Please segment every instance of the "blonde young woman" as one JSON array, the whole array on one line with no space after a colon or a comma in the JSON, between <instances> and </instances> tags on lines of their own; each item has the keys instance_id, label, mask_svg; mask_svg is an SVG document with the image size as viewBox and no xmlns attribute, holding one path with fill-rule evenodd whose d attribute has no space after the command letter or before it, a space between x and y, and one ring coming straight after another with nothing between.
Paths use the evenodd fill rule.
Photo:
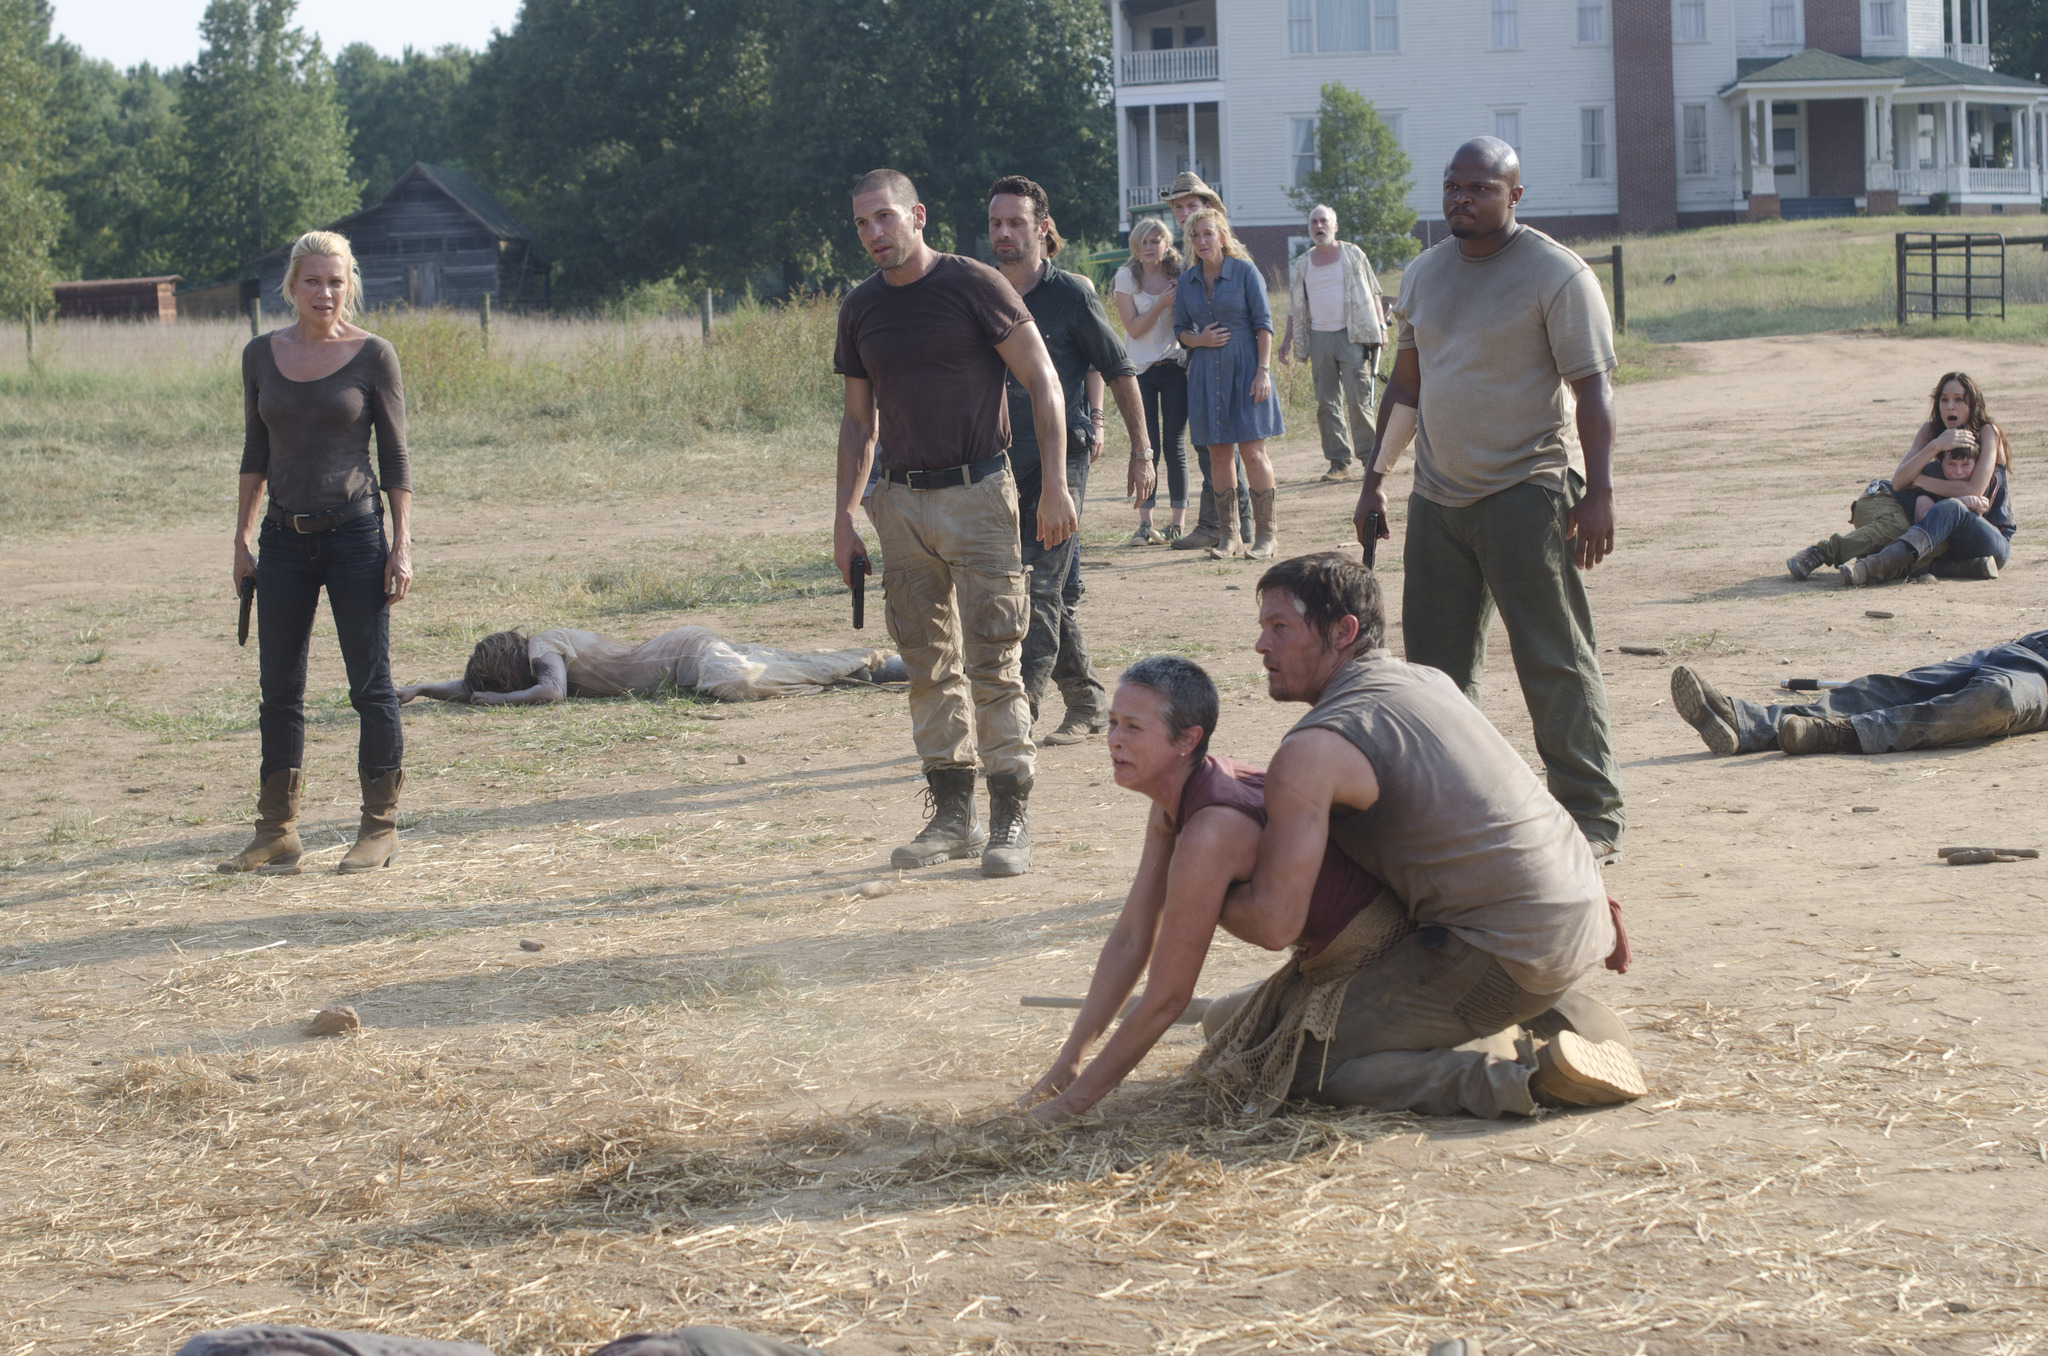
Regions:
<instances>
[{"instance_id":1,"label":"blonde young woman","mask_svg":"<svg viewBox=\"0 0 2048 1356\"><path fill-rule=\"evenodd\" d=\"M1174 337L1173 322L1178 277L1183 265L1167 227L1157 218L1142 218L1129 233L1130 261L1114 275L1114 300L1125 329L1129 356L1137 369L1137 382L1155 461L1155 482L1152 495L1139 505L1139 525L1127 545L1171 544L1182 536L1187 506L1187 473L1184 443L1187 424L1187 354ZM1172 519L1163 534L1152 525L1158 485L1157 462L1163 457Z\"/></svg>"},{"instance_id":2,"label":"blonde young woman","mask_svg":"<svg viewBox=\"0 0 2048 1356\"><path fill-rule=\"evenodd\" d=\"M1211 208L1194 213L1184 227L1195 261L1178 280L1174 325L1179 342L1189 351L1188 386L1190 436L1209 451L1212 481L1218 505L1233 503L1236 493L1234 453L1242 456L1250 488L1256 535L1248 550L1242 542L1234 516L1222 514L1222 542L1208 553L1213 558L1249 557L1263 559L1276 555L1275 475L1265 449L1266 439L1283 435L1285 426L1270 376L1272 318L1265 283L1242 245L1236 241L1224 213Z\"/></svg>"},{"instance_id":3,"label":"blonde young woman","mask_svg":"<svg viewBox=\"0 0 2048 1356\"><path fill-rule=\"evenodd\" d=\"M320 591L326 590L360 726L358 756L363 808L357 841L338 865L343 874L388 865L395 852L403 741L389 661L389 607L407 597L413 574L409 551L410 493L402 380L393 346L356 325L362 280L348 240L335 232L315 231L294 241L282 289L295 323L252 340L243 351L245 429L233 563L234 586L255 577L261 686L261 782L255 836L222 870L296 873L302 850L296 827L301 801L305 726L303 704L311 632ZM387 544L380 495L390 503L393 535ZM378 450L374 467L369 452L373 432Z\"/></svg>"}]
</instances>

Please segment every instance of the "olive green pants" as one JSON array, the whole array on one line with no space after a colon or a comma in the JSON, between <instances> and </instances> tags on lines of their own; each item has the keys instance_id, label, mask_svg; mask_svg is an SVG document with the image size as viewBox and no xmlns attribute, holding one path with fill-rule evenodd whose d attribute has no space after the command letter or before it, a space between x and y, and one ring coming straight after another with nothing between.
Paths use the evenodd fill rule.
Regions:
<instances>
[{"instance_id":1,"label":"olive green pants","mask_svg":"<svg viewBox=\"0 0 2048 1356\"><path fill-rule=\"evenodd\" d=\"M1404 551L1403 626L1407 661L1441 669L1479 705L1490 625L1496 609L1504 622L1549 788L1590 842L1620 848L1627 824L1587 592L1566 534L1569 506L1578 498L1527 481L1461 508L1447 508L1412 493Z\"/></svg>"},{"instance_id":2,"label":"olive green pants","mask_svg":"<svg viewBox=\"0 0 2048 1356\"><path fill-rule=\"evenodd\" d=\"M1831 566L1839 567L1855 559L1878 552L1905 533L1911 525L1907 512L1891 493L1866 493L1853 501L1850 512L1851 532L1834 535L1817 544L1823 562Z\"/></svg>"}]
</instances>

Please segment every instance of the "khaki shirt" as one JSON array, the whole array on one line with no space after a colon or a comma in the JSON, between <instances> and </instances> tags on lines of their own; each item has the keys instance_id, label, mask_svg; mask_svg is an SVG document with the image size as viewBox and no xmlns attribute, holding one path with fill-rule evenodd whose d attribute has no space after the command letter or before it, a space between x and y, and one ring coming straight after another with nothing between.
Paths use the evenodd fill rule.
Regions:
<instances>
[{"instance_id":1,"label":"khaki shirt","mask_svg":"<svg viewBox=\"0 0 2048 1356\"><path fill-rule=\"evenodd\" d=\"M1346 317L1347 338L1354 343L1376 345L1384 342L1385 331L1380 312L1380 285L1364 252L1354 243L1339 241L1338 246L1345 275ZM1289 315L1293 330L1293 356L1298 359L1307 359L1309 322L1306 282L1311 250L1298 255L1291 266Z\"/></svg>"}]
</instances>

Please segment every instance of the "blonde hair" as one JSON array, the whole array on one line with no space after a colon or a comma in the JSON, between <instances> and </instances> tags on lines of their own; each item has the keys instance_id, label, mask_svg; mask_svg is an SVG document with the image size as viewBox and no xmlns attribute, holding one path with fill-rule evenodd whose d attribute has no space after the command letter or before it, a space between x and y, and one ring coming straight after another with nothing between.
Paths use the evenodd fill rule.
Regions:
<instances>
[{"instance_id":1,"label":"blonde hair","mask_svg":"<svg viewBox=\"0 0 2048 1356\"><path fill-rule=\"evenodd\" d=\"M1192 237L1197 226L1205 222L1213 223L1219 237L1225 257L1235 258L1249 262L1251 257L1248 251L1235 237L1230 227L1227 217L1219 208L1205 208L1191 215L1183 227L1183 238L1188 244L1190 256L1194 256Z\"/></svg>"},{"instance_id":2,"label":"blonde hair","mask_svg":"<svg viewBox=\"0 0 2048 1356\"><path fill-rule=\"evenodd\" d=\"M342 301L340 320L350 324L360 317L360 300L363 286L361 272L348 238L334 231L316 230L304 233L293 242L280 292L296 317L297 305L293 292L303 259L309 256L322 256L340 259L346 265L348 276L348 290Z\"/></svg>"},{"instance_id":3,"label":"blonde hair","mask_svg":"<svg viewBox=\"0 0 2048 1356\"><path fill-rule=\"evenodd\" d=\"M1167 278L1177 277L1185 266L1173 241L1172 234L1162 221L1155 217L1140 218L1128 235L1130 258L1125 267L1133 282L1142 284L1145 269L1140 256L1144 242L1155 233L1165 238L1158 266Z\"/></svg>"}]
</instances>

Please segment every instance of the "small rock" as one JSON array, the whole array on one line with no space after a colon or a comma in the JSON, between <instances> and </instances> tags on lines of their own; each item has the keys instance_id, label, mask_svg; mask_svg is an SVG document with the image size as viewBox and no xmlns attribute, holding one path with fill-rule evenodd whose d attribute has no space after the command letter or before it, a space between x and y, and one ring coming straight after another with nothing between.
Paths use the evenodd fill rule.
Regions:
<instances>
[{"instance_id":1,"label":"small rock","mask_svg":"<svg viewBox=\"0 0 2048 1356\"><path fill-rule=\"evenodd\" d=\"M1562 1307L1569 1310L1575 1310L1583 1307L1584 1301L1581 1295L1574 1293L1567 1295L1562 1302Z\"/></svg>"},{"instance_id":2,"label":"small rock","mask_svg":"<svg viewBox=\"0 0 2048 1356\"><path fill-rule=\"evenodd\" d=\"M1894 615L1891 611L1871 609L1865 611L1864 615L1868 618L1882 620L1893 619Z\"/></svg>"},{"instance_id":3,"label":"small rock","mask_svg":"<svg viewBox=\"0 0 2048 1356\"><path fill-rule=\"evenodd\" d=\"M879 880L871 880L863 883L850 892L852 896L868 899L878 898L894 893L898 887L893 881Z\"/></svg>"},{"instance_id":4,"label":"small rock","mask_svg":"<svg viewBox=\"0 0 2048 1356\"><path fill-rule=\"evenodd\" d=\"M305 1035L316 1037L332 1035L358 1030L361 1024L356 1011L350 1006L338 1006L333 1008L324 1009L315 1014L305 1028Z\"/></svg>"},{"instance_id":5,"label":"small rock","mask_svg":"<svg viewBox=\"0 0 2048 1356\"><path fill-rule=\"evenodd\" d=\"M1949 1300L1945 1304L1946 1311L1952 1314L1965 1314L1973 1311L1973 1307L1967 1303L1959 1300Z\"/></svg>"},{"instance_id":6,"label":"small rock","mask_svg":"<svg viewBox=\"0 0 2048 1356\"><path fill-rule=\"evenodd\" d=\"M1788 658L1781 658L1778 662L1780 666L1789 666L1793 662Z\"/></svg>"},{"instance_id":7,"label":"small rock","mask_svg":"<svg viewBox=\"0 0 2048 1356\"><path fill-rule=\"evenodd\" d=\"M1235 585L1225 586L1225 591L1241 591L1241 586Z\"/></svg>"},{"instance_id":8,"label":"small rock","mask_svg":"<svg viewBox=\"0 0 2048 1356\"><path fill-rule=\"evenodd\" d=\"M523 951L530 952L539 952L545 950L545 944L537 940L529 939L521 939L518 944Z\"/></svg>"},{"instance_id":9,"label":"small rock","mask_svg":"<svg viewBox=\"0 0 2048 1356\"><path fill-rule=\"evenodd\" d=\"M736 755L735 762L736 765L746 765L749 761L744 754Z\"/></svg>"},{"instance_id":10,"label":"small rock","mask_svg":"<svg viewBox=\"0 0 2048 1356\"><path fill-rule=\"evenodd\" d=\"M1853 813L1859 814L1878 813L1878 807L1874 806L1864 806L1860 805L1851 807Z\"/></svg>"}]
</instances>

